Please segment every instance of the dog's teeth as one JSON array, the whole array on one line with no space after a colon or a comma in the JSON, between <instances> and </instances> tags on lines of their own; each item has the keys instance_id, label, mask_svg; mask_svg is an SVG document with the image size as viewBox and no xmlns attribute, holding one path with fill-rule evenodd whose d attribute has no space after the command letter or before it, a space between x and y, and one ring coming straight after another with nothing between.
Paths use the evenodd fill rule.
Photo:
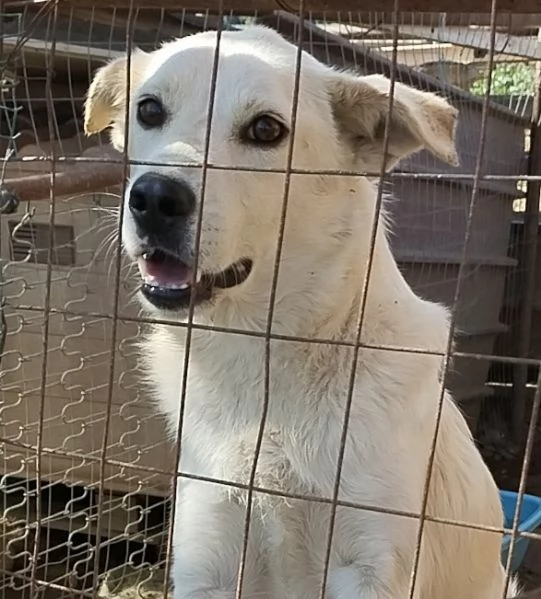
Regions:
<instances>
[{"instance_id":1,"label":"dog's teeth","mask_svg":"<svg viewBox=\"0 0 541 599\"><path fill-rule=\"evenodd\" d=\"M143 277L143 282L147 285L155 288L159 288L175 290L185 290L190 287L190 283L187 282L183 283L160 283L160 281L155 278L150 276Z\"/></svg>"},{"instance_id":2,"label":"dog's teeth","mask_svg":"<svg viewBox=\"0 0 541 599\"><path fill-rule=\"evenodd\" d=\"M169 283L171 284L166 284L162 286L167 289L178 290L185 290L189 288L191 284L187 283L183 283L181 284Z\"/></svg>"},{"instance_id":3,"label":"dog's teeth","mask_svg":"<svg viewBox=\"0 0 541 599\"><path fill-rule=\"evenodd\" d=\"M200 281L202 277L202 271L199 267L197 270L196 277L196 282L200 282Z\"/></svg>"},{"instance_id":4,"label":"dog's teeth","mask_svg":"<svg viewBox=\"0 0 541 599\"><path fill-rule=\"evenodd\" d=\"M145 276L143 280L145 284L155 287L159 286L159 285L158 281L154 278L149 276Z\"/></svg>"}]
</instances>

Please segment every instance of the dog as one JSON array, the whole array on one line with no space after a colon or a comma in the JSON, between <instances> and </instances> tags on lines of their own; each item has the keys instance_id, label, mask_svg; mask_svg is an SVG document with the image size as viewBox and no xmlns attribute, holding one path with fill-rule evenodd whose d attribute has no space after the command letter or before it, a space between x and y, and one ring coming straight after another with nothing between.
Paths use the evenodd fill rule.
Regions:
<instances>
[{"instance_id":1,"label":"dog","mask_svg":"<svg viewBox=\"0 0 541 599\"><path fill-rule=\"evenodd\" d=\"M364 76L333 70L303 51L298 82L295 77L297 49L273 30L255 25L233 32L205 32L170 42L155 51L115 59L96 72L85 102L85 129L88 135L110 128L112 143L132 160L123 206L122 235L125 252L140 267L142 308L162 324L153 324L141 344L144 370L159 410L166 415L172 437L182 424L180 470L175 513L172 579L175 599L233 599L242 562L242 596L248 599L316 599L323 588L328 599L404 599L409 596L423 494L442 383L442 366L450 329L448 309L418 297L406 283L390 250L385 212L377 216L377 172L392 169L401 159L424 148L445 163L456 165L455 133L457 113L443 98L396 83L389 117L391 81L380 75ZM413 596L417 599L495 599L503 597L505 576L500 560L501 533L442 523L441 519L501 529L503 519L498 490L453 399L446 392L431 475L425 523ZM341 467L336 511L332 507L339 459ZM363 314L358 354L354 349L361 309ZM349 422L341 451L346 407L350 405ZM272 302L271 341L265 339ZM258 437L263 411L267 412L262 437ZM184 364L189 351L186 384L183 388ZM249 482L254 485L248 518ZM369 285L363 293L371 255ZM335 524L327 556L330 524ZM415 348L416 352L395 351L398 347ZM276 258L280 266L273 285ZM250 532L244 546L246 521ZM188 332L190 314L195 326Z\"/></svg>"}]
</instances>

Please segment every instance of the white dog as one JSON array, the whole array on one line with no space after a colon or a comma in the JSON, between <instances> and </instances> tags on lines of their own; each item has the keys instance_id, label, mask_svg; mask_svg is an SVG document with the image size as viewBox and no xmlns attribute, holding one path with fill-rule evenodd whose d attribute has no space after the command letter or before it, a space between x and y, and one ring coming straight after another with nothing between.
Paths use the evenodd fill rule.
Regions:
<instances>
[{"instance_id":1,"label":"white dog","mask_svg":"<svg viewBox=\"0 0 541 599\"><path fill-rule=\"evenodd\" d=\"M124 204L123 239L127 254L140 264L142 303L156 319L186 322L192 295L196 327L191 335L182 431L181 472L238 483L236 487L180 477L176 510L173 578L175 599L233 599L242 555L248 493L245 486L249 481L266 394L265 338L283 202L290 139L294 127L293 163L272 324L268 386L268 411L258 462L242 589L246 599L318 599L323 584L331 505L298 497L333 498L361 304L378 194L368 177L329 175L329 170L377 172L381 169L390 84L385 77L337 73L303 52L296 119L292 117L297 49L269 28L253 27L221 34L218 68L214 71L217 32L206 32L169 43L153 53L136 52L131 58L130 93L126 93L127 59L117 59L100 70L91 85L86 105L86 131L91 134L112 126L113 142L139 164L132 167ZM442 358L449 332L447 309L417 297L404 280L391 253L382 219L376 237L351 405L325 595L331 599L407 599L419 519L390 512L419 513L440 391ZM500 563L501 535L428 520L424 531L414 597L418 599L497 599L503 596L504 572ZM474 444L463 418L449 395L445 397L428 501L429 516L501 528L502 512L497 489ZM454 141L456 111L439 97L396 84L386 168L423 147L450 164L457 163ZM187 331L185 325L154 325L142 348L159 406L167 414L172 431L178 426ZM208 112L213 107L207 158L214 168L204 169ZM307 337L336 343L291 341L283 336ZM196 234L201 201L203 205L201 236ZM124 135L127 96L129 100L129 127ZM433 353L392 351L399 346ZM197 244L199 269L193 272ZM305 174L307 168L328 174Z\"/></svg>"}]
</instances>

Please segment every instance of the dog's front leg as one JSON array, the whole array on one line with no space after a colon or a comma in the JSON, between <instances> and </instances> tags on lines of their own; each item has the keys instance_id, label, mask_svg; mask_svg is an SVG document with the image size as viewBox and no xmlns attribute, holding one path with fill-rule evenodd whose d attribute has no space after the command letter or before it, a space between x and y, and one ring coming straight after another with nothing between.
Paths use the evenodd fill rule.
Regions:
<instances>
[{"instance_id":1,"label":"dog's front leg","mask_svg":"<svg viewBox=\"0 0 541 599\"><path fill-rule=\"evenodd\" d=\"M244 506L230 497L226 488L220 485L194 481L180 481L174 524L174 561L172 570L173 594L174 599L234 599L236 590L240 563L242 555L246 511ZM265 577L265 565L258 549L261 545L259 522L254 518L251 526L244 570L243 597L247 599L268 599Z\"/></svg>"},{"instance_id":2,"label":"dog's front leg","mask_svg":"<svg viewBox=\"0 0 541 599\"><path fill-rule=\"evenodd\" d=\"M406 599L408 596L408 589L407 585L402 588L395 585L390 586L387 581L382 580L377 573L372 567L365 564L357 563L353 563L346 566L343 566L330 571L328 586L329 591L328 595L329 599Z\"/></svg>"},{"instance_id":3,"label":"dog's front leg","mask_svg":"<svg viewBox=\"0 0 541 599\"><path fill-rule=\"evenodd\" d=\"M409 538L415 530L405 518L401 522L398 516L374 513L340 506L337 511L331 554L331 561L327 579L328 599L407 599L408 593L411 554Z\"/></svg>"}]
</instances>

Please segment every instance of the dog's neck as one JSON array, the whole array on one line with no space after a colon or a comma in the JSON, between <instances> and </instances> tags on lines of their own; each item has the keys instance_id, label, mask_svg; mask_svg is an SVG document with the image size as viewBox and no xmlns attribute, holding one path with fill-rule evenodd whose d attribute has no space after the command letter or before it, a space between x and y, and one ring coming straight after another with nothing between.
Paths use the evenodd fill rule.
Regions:
<instances>
[{"instance_id":1,"label":"dog's neck","mask_svg":"<svg viewBox=\"0 0 541 599\"><path fill-rule=\"evenodd\" d=\"M354 341L361 326L360 338L368 343L376 339L391 343L398 326L401 330L404 325L404 315L415 309L416 298L405 281L395 261L386 238L383 228L378 231L373 249L367 248L364 252L354 247L349 255L344 258L346 275L342 279L327 303L323 304L320 314L307 324L305 332L308 336L317 334L318 338L342 341Z\"/></svg>"},{"instance_id":2,"label":"dog's neck","mask_svg":"<svg viewBox=\"0 0 541 599\"><path fill-rule=\"evenodd\" d=\"M389 247L384 230L380 226L372 252L368 240L362 249L358 235L353 234L338 252L319 255L315 265L312 257L307 256L305 265L300 258L294 265L286 260L281 263L272 316L272 333L283 336L353 341L363 310L362 325L365 337L386 338L385 331L394 331L399 320L404 327L404 313L412 309L411 301L416 299L400 273ZM261 286L258 280L251 288L261 288L267 291L259 296L249 292L219 304L207 324L221 327L263 331L267 330L270 302L268 290L272 287L272 270L270 266L261 276Z\"/></svg>"}]
</instances>

